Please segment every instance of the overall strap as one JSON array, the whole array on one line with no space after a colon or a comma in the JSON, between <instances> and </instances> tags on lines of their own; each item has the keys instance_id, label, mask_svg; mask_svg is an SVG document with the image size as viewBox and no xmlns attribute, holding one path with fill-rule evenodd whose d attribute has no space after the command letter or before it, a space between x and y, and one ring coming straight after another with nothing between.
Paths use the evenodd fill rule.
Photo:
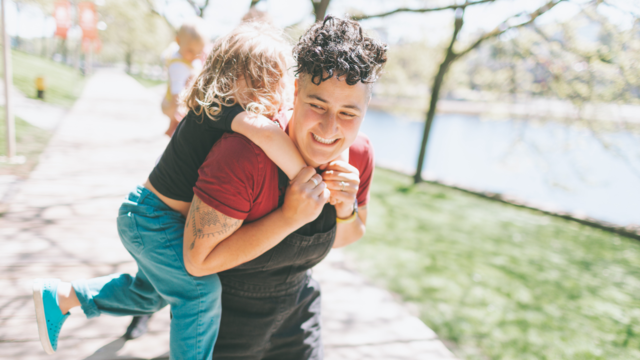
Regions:
<instances>
[{"instance_id":1,"label":"overall strap","mask_svg":"<svg viewBox=\"0 0 640 360\"><path fill-rule=\"evenodd\" d=\"M279 194L278 203L278 207L281 207L283 205L285 196L286 190L289 184L289 179L285 173L279 168L278 169L278 188Z\"/></svg>"}]
</instances>

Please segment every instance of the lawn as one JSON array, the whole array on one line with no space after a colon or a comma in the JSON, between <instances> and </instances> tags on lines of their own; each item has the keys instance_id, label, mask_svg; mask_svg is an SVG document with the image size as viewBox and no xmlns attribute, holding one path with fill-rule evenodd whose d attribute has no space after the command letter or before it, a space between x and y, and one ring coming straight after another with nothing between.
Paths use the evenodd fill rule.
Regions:
<instances>
[{"instance_id":1,"label":"lawn","mask_svg":"<svg viewBox=\"0 0 640 360\"><path fill-rule=\"evenodd\" d=\"M48 59L14 50L12 54L13 78L14 85L27 96L32 98L36 98L35 79L40 76L44 76L46 86L45 97L45 101L54 104L69 108L81 94L85 79L83 75L72 67L58 63ZM0 67L0 77L3 73L2 67Z\"/></svg>"},{"instance_id":2,"label":"lawn","mask_svg":"<svg viewBox=\"0 0 640 360\"><path fill-rule=\"evenodd\" d=\"M640 242L573 222L478 197L438 185L424 184L412 187L410 177L377 168L373 186L366 237L346 250L355 258L358 268L374 282L396 293L419 310L421 319L439 335L461 359L640 359Z\"/></svg>"},{"instance_id":3,"label":"lawn","mask_svg":"<svg viewBox=\"0 0 640 360\"><path fill-rule=\"evenodd\" d=\"M0 175L14 175L25 179L33 168L34 168L38 161L40 153L44 150L52 134L51 132L34 126L17 117L15 118L16 136L16 144L18 155L25 156L26 160L24 164L12 164L0 163ZM4 108L0 106L0 156L6 155L6 138L5 117Z\"/></svg>"},{"instance_id":4,"label":"lawn","mask_svg":"<svg viewBox=\"0 0 640 360\"><path fill-rule=\"evenodd\" d=\"M46 84L45 101L57 105L69 108L81 94L85 81L80 72L69 66L57 63L52 60L14 50L12 54L13 76L14 85L30 98L36 98L35 79L39 76L44 76ZM26 157L26 162L22 164L6 164L0 163L0 175L13 175L25 178L38 162L39 155L45 148L51 135L50 131L44 130L29 124L16 116L15 118L17 150L18 154ZM0 155L6 155L6 146L4 108L0 106Z\"/></svg>"}]
</instances>

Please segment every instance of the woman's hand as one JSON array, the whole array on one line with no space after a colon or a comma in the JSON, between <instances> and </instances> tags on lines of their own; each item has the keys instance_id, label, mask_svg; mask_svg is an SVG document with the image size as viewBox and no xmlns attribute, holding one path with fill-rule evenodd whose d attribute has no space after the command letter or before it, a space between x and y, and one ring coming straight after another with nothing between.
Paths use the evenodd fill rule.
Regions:
<instances>
[{"instance_id":1,"label":"woman's hand","mask_svg":"<svg viewBox=\"0 0 640 360\"><path fill-rule=\"evenodd\" d=\"M326 183L322 181L322 177L318 175L313 167L307 166L301 170L298 174L291 182L287 189L282 207L283 214L292 221L299 224L301 226L314 220L319 216L324 206L329 200L330 194Z\"/></svg>"},{"instance_id":2,"label":"woman's hand","mask_svg":"<svg viewBox=\"0 0 640 360\"><path fill-rule=\"evenodd\" d=\"M322 178L330 191L331 195L331 204L335 206L338 218L346 218L353 214L355 201L359 187L360 181L359 170L347 162L338 160L321 166L320 169L325 170L322 174Z\"/></svg>"}]
</instances>

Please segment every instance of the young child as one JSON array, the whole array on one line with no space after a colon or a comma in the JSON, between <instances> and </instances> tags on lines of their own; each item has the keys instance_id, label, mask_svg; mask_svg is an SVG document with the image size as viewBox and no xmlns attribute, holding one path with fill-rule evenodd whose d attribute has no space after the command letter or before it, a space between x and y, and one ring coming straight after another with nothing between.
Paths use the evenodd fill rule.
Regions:
<instances>
[{"instance_id":1,"label":"young child","mask_svg":"<svg viewBox=\"0 0 640 360\"><path fill-rule=\"evenodd\" d=\"M168 82L166 94L161 103L162 111L170 120L169 126L165 134L171 138L179 122L184 116L184 112L180 111L178 104L178 98L180 94L189 84L189 80L193 78L200 70L202 66L199 56L203 51L206 45L205 37L202 28L202 21L199 17L184 23L178 30L175 40L179 48L172 54L170 54L166 62L168 70Z\"/></svg>"},{"instance_id":2,"label":"young child","mask_svg":"<svg viewBox=\"0 0 640 360\"><path fill-rule=\"evenodd\" d=\"M117 274L69 283L54 279L35 280L33 292L40 338L46 353L53 353L56 349L60 329L73 307L80 306L88 318L106 314L117 316L151 314L169 304L171 308L170 359L210 359L218 332L221 309L220 297L221 287L217 274L197 278L188 274L183 263L183 238L185 223L199 169L213 145L227 129L237 131L256 143L291 179L306 165L288 136L268 118L276 119L282 127L286 121L283 113L291 95L288 71L291 51L279 33L266 25L245 24L216 41L203 69L186 97L186 104L191 110L179 124L163 155L145 183L130 193L120 208L117 221L118 231L124 246L137 262L138 272L135 277L128 274Z\"/></svg>"}]
</instances>

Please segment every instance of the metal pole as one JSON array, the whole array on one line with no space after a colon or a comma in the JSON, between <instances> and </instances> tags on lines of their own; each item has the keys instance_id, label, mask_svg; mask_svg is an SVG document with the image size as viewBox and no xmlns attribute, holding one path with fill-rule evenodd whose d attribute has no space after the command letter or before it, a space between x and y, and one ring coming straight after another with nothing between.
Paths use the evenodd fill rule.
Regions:
<instances>
[{"instance_id":1,"label":"metal pole","mask_svg":"<svg viewBox=\"0 0 640 360\"><path fill-rule=\"evenodd\" d=\"M88 70L86 75L91 75L93 71L93 43L91 40L89 47L87 66L88 66Z\"/></svg>"},{"instance_id":2,"label":"metal pole","mask_svg":"<svg viewBox=\"0 0 640 360\"><path fill-rule=\"evenodd\" d=\"M7 157L10 163L13 157L15 157L16 153L15 130L15 126L12 108L11 97L12 72L11 59L11 45L6 25L6 15L5 4L6 0L1 0L2 31L3 45L4 73L5 106L6 135L7 149Z\"/></svg>"}]
</instances>

